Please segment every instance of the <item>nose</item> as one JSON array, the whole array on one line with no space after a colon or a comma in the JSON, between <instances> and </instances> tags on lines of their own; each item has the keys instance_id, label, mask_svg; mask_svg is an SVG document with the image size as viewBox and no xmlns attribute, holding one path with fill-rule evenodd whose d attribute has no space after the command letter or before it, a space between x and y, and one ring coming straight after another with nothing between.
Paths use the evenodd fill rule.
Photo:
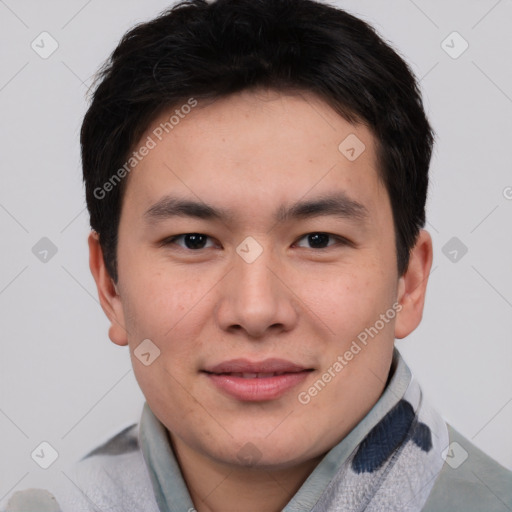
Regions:
<instances>
[{"instance_id":1,"label":"nose","mask_svg":"<svg viewBox=\"0 0 512 512\"><path fill-rule=\"evenodd\" d=\"M298 301L289 285L286 281L286 277L281 266L272 255L270 250L264 250L260 256L254 261L249 263L237 254L234 258L234 268L223 281L218 305L216 309L217 321L220 327L227 332L244 332L246 336L255 339L261 339L271 334L291 330L298 321Z\"/></svg>"}]
</instances>

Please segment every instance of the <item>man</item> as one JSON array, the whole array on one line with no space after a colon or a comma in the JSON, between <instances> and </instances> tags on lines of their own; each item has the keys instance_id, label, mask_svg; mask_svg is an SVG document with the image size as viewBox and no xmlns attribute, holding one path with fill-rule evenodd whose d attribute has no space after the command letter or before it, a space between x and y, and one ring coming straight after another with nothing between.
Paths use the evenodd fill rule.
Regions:
<instances>
[{"instance_id":1,"label":"man","mask_svg":"<svg viewBox=\"0 0 512 512\"><path fill-rule=\"evenodd\" d=\"M308 0L191 0L128 32L104 67L81 131L84 180L93 233L89 236L90 264L102 306L110 321L109 338L116 344L129 346L135 375L146 399L141 420L86 456L77 466L71 480L51 491L31 490L12 496L7 511L37 510L208 511L376 511L505 510L512 505L511 474L461 437L425 402L420 389L393 343L411 333L421 320L432 257L432 241L424 227L428 174L433 138L415 80L407 65L368 25L341 10ZM450 463L455 453L468 455L461 464Z\"/></svg>"}]
</instances>

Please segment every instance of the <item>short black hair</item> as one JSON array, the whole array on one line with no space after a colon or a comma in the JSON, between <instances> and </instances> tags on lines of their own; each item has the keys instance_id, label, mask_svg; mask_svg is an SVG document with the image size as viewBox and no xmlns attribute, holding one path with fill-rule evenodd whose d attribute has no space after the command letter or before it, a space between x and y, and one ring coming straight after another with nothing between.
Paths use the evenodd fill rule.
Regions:
<instances>
[{"instance_id":1,"label":"short black hair","mask_svg":"<svg viewBox=\"0 0 512 512\"><path fill-rule=\"evenodd\" d=\"M95 89L81 128L81 152L87 204L92 229L98 233L107 269L114 282L118 281L116 255L117 238L125 179L130 153L152 121L166 109L201 98L219 99L244 90L266 88L280 91L297 90L315 94L349 122L365 124L376 138L379 175L389 195L394 219L398 271L401 276L408 266L410 252L425 221L428 174L434 139L434 134L425 114L417 81L407 64L390 45L383 40L370 25L339 8L312 0L185 0L171 7L149 22L141 23L128 31L98 73Z\"/></svg>"}]
</instances>

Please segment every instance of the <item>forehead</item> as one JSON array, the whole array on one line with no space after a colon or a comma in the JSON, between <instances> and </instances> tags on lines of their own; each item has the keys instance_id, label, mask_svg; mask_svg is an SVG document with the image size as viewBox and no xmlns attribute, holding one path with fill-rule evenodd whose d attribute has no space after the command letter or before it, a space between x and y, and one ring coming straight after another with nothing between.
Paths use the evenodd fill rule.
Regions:
<instances>
[{"instance_id":1,"label":"forehead","mask_svg":"<svg viewBox=\"0 0 512 512\"><path fill-rule=\"evenodd\" d=\"M341 192L370 209L384 192L377 168L375 153L375 138L366 126L351 124L315 95L303 92L289 93L259 90L249 91L214 100L197 101L193 99L162 112L143 135L136 148L149 143L152 147L129 175L125 200L146 209L167 194L179 195L219 205L231 202L235 205L245 201L259 201L263 212L268 210L272 215L282 205L310 195L322 195L335 191Z\"/></svg>"}]
</instances>

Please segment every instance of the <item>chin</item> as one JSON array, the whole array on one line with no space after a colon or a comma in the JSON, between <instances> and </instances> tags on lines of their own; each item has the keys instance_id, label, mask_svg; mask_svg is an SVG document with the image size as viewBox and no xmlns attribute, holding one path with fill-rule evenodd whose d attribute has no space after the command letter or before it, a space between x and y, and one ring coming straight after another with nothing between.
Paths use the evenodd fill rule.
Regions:
<instances>
[{"instance_id":1,"label":"chin","mask_svg":"<svg viewBox=\"0 0 512 512\"><path fill-rule=\"evenodd\" d=\"M268 470L280 470L289 468L311 459L315 458L316 454L304 449L304 444L295 438L291 434L285 439L244 439L236 442L237 450L232 450L233 445L229 446L229 454L218 454L218 457L223 459L222 462L227 464L236 466L240 468ZM293 438L293 444L286 442Z\"/></svg>"}]
</instances>

